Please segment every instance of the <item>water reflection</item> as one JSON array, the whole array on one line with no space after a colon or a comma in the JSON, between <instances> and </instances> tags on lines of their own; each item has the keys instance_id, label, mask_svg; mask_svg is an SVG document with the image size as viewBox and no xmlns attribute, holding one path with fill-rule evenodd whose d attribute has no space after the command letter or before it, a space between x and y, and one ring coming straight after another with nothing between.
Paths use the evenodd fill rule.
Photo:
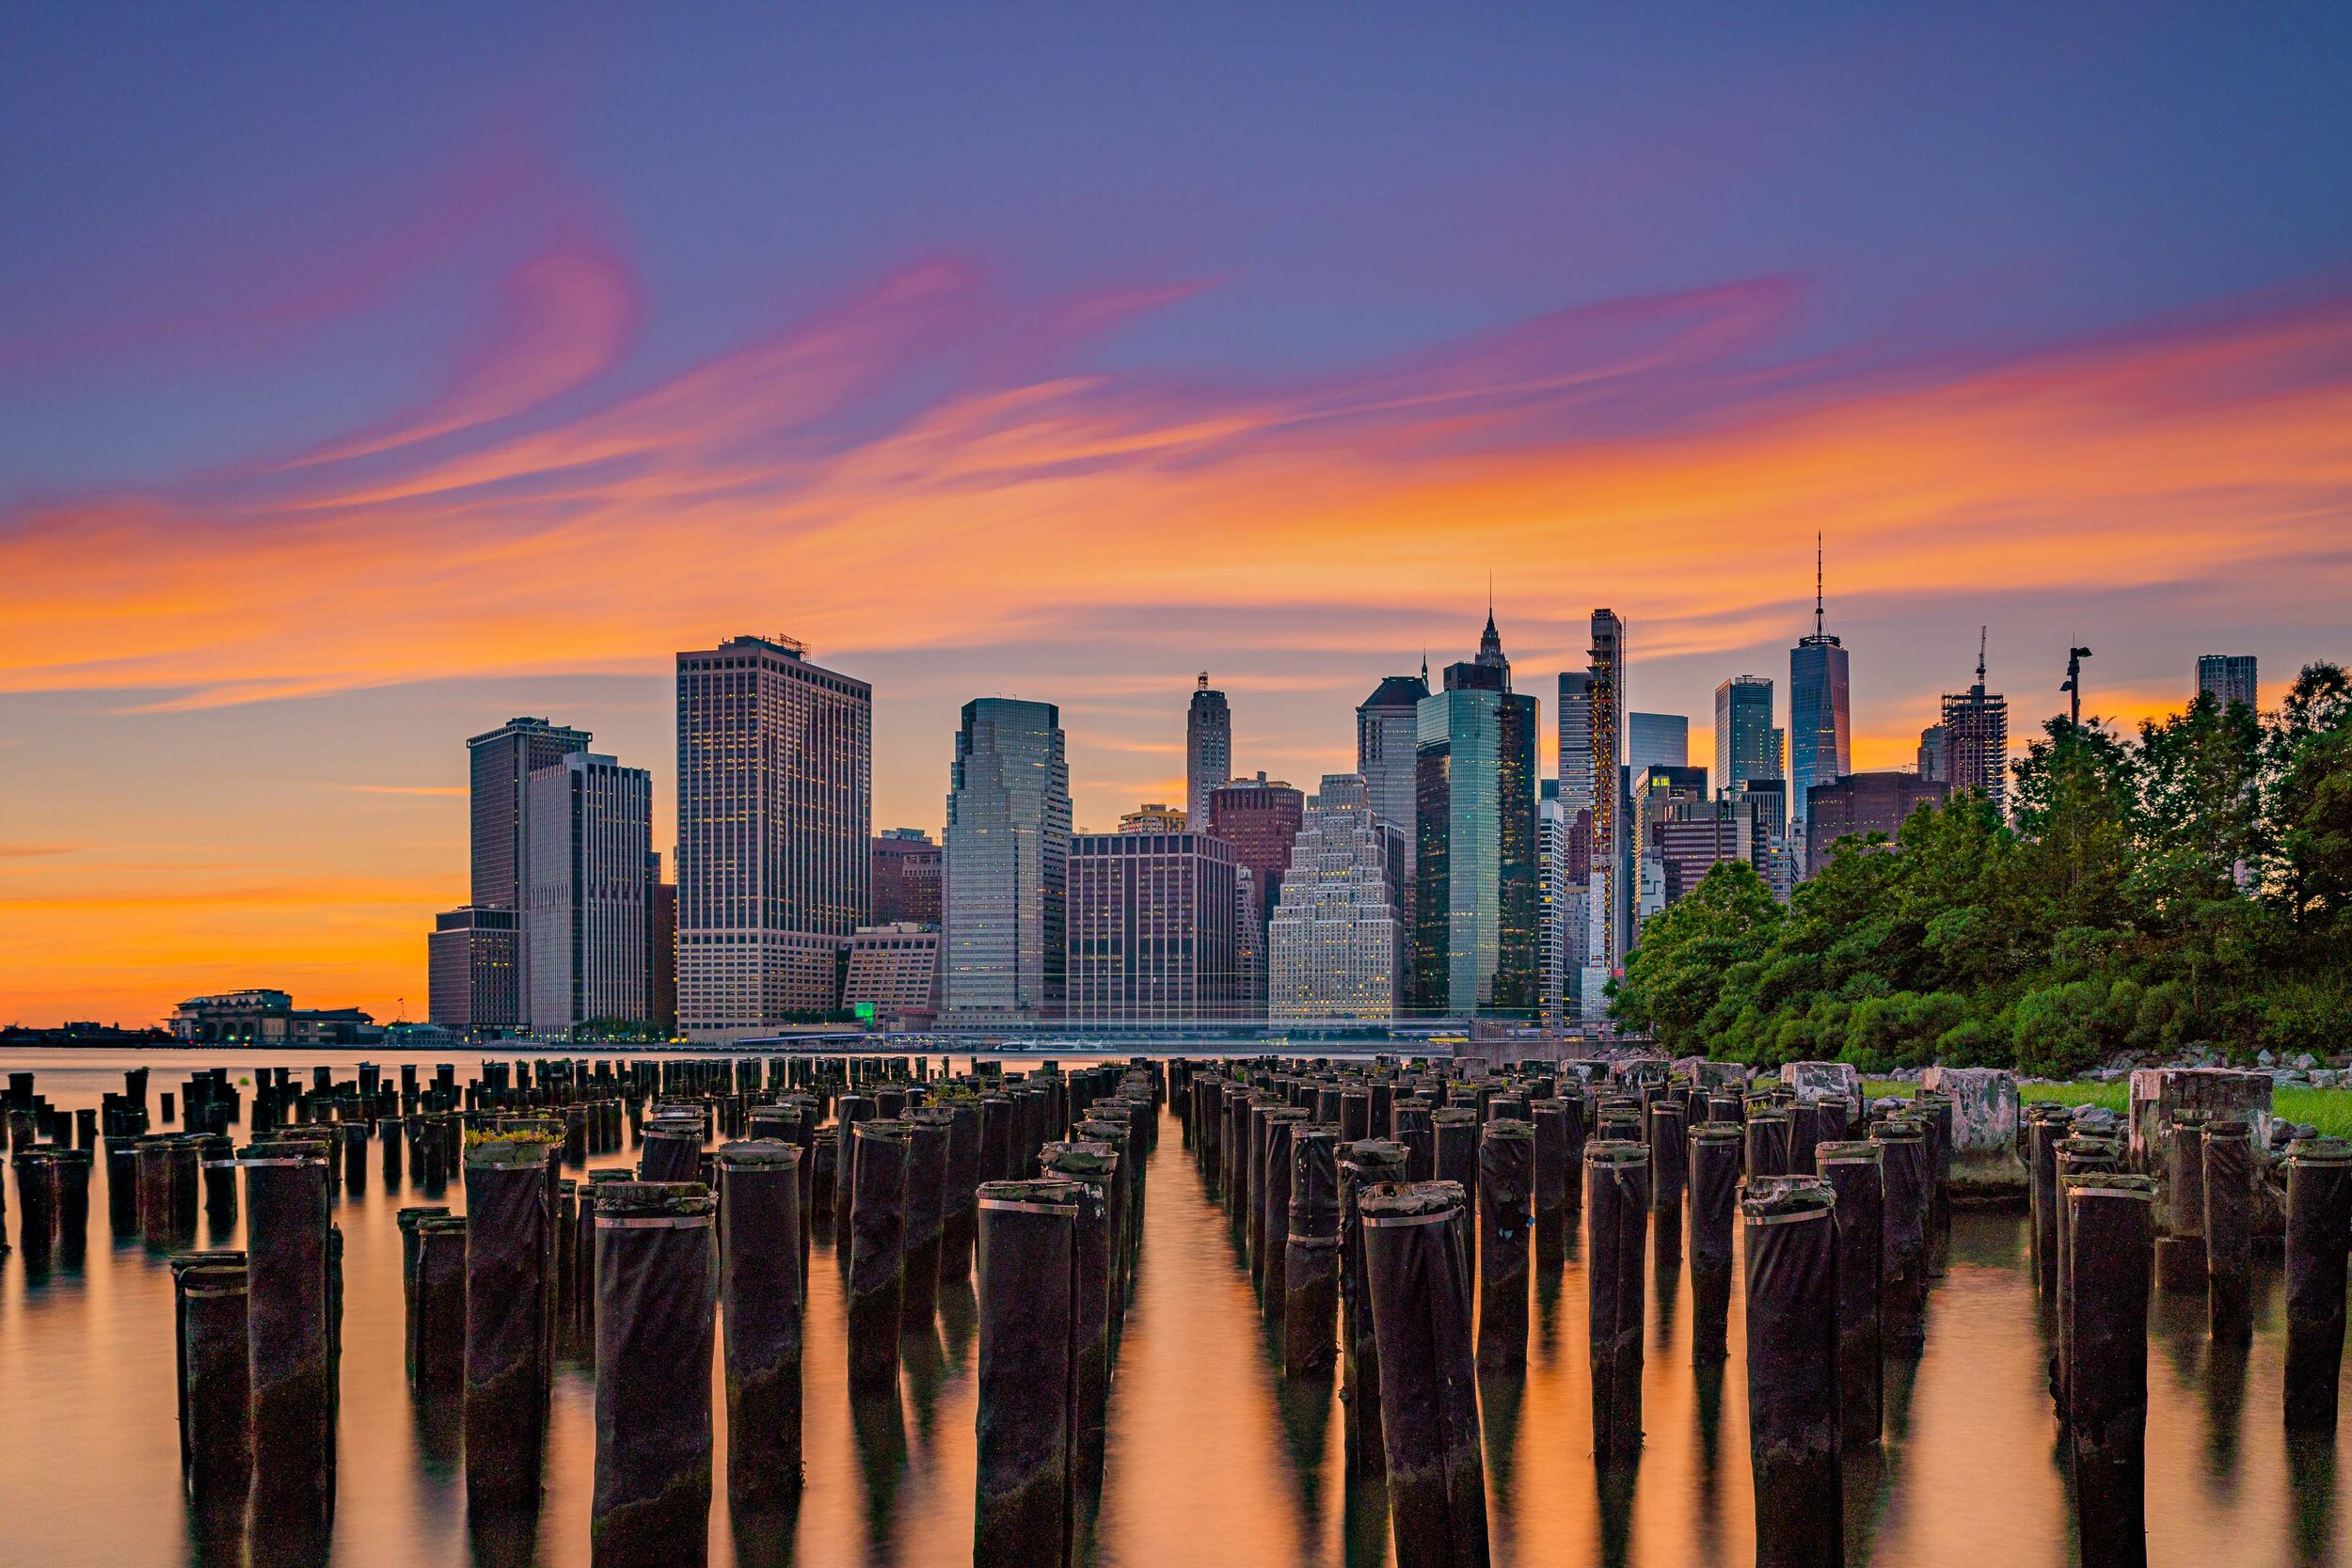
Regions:
<instances>
[{"instance_id":1,"label":"water reflection","mask_svg":"<svg viewBox=\"0 0 2352 1568\"><path fill-rule=\"evenodd\" d=\"M1344 1475L1336 1377L1284 1380L1228 1224L1169 1121L1152 1158L1144 1247L1112 1387L1096 1561L1130 1568L1227 1562L1385 1567L1389 1560L1384 1489ZM0 1257L0 1486L18 1556L48 1562L234 1565L245 1551L243 1512L193 1510L179 1486L170 1273L125 1220L103 1160L91 1171L92 1236L84 1251ZM1539 1225L1526 1374L1480 1387L1497 1568L1584 1562L1743 1568L1754 1555L1740 1292L1734 1289L1728 1368L1692 1369L1688 1276L1650 1259L1645 1449L1637 1464L1602 1476L1592 1465L1582 1250L1578 1235ZM2048 1314L2035 1303L2020 1219L1963 1213L1956 1217L1950 1275L1933 1288L1926 1354L1887 1365L1883 1448L1848 1453L1844 1479L1849 1564L2060 1568L2071 1561L2071 1504L2046 1380ZM383 1174L380 1145L363 1190L336 1186L346 1280L334 1568L586 1562L594 1371L575 1359L558 1368L540 1507L523 1519L469 1518L456 1402L406 1385L396 1208L432 1200L463 1211L463 1186ZM718 1568L879 1563L962 1568L970 1560L977 1313L969 1282L943 1288L932 1324L900 1339L901 1381L882 1401L850 1401L838 1256L828 1216L814 1230L805 1359L806 1487L789 1511L739 1519L715 1497L711 1552ZM2288 1440L2281 1423L2281 1308L2273 1259L2258 1268L2251 1343L2217 1349L2207 1336L2202 1293L2158 1293L2152 1304L2147 1495L2150 1561L2159 1564L2343 1562L2346 1475L2335 1441ZM60 1051L26 1062L52 1102L78 1108L120 1086L120 1056ZM207 1212L189 1243L241 1246L242 1215ZM156 1053L158 1089L221 1053ZM262 1539L257 1550L301 1561L305 1543ZM15 1242L23 1205L11 1184L7 1222Z\"/></svg>"}]
</instances>

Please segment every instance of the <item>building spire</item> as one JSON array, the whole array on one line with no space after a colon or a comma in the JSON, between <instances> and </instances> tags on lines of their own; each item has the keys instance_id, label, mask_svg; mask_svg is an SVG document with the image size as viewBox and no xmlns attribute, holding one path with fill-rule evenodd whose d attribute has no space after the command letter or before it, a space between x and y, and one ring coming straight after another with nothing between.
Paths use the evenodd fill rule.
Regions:
<instances>
[{"instance_id":1,"label":"building spire","mask_svg":"<svg viewBox=\"0 0 2352 1568\"><path fill-rule=\"evenodd\" d=\"M1986 679L1986 646L1989 628L1980 625L1979 656L1976 671L1976 691L1980 695L1984 690Z\"/></svg>"},{"instance_id":2,"label":"building spire","mask_svg":"<svg viewBox=\"0 0 2352 1568\"><path fill-rule=\"evenodd\" d=\"M1824 618L1822 562L1822 534L1817 530L1817 558L1816 638L1822 636L1825 628Z\"/></svg>"}]
</instances>

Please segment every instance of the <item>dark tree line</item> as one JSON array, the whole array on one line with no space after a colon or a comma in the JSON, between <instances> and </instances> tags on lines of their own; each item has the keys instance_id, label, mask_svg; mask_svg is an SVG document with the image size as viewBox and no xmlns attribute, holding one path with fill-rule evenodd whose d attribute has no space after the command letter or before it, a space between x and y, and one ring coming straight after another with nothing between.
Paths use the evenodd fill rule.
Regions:
<instances>
[{"instance_id":1,"label":"dark tree line","mask_svg":"<svg viewBox=\"0 0 2352 1568\"><path fill-rule=\"evenodd\" d=\"M2276 713L2206 698L2124 738L2101 722L2054 719L2013 768L2015 816L2008 824L1976 793L1915 812L1890 846L1881 834L1846 842L1783 909L1746 863L1721 863L1688 895L1645 923L1611 1006L1621 1025L1652 1031L1663 1047L1763 1064L1839 1057L1870 1071L1930 1063L2008 1066L2040 1075L2070 1075L2121 1051L2171 1052L2204 1043L2235 1053L2325 1053L2352 1048L2352 684L2336 665L2307 666Z\"/></svg>"}]
</instances>

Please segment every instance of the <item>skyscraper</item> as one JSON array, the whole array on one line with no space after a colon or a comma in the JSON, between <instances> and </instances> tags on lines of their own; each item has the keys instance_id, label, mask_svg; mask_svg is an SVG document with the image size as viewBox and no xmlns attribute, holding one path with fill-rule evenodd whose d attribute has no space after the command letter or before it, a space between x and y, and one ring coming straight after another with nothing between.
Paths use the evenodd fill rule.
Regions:
<instances>
[{"instance_id":1,"label":"skyscraper","mask_svg":"<svg viewBox=\"0 0 2352 1568\"><path fill-rule=\"evenodd\" d=\"M1778 779L1781 775L1773 727L1773 687L1770 678L1739 674L1717 687L1714 699L1715 752L1710 781L1714 794L1720 798L1736 796L1752 780Z\"/></svg>"},{"instance_id":2,"label":"skyscraper","mask_svg":"<svg viewBox=\"0 0 2352 1568\"><path fill-rule=\"evenodd\" d=\"M1620 971L1629 947L1633 911L1631 838L1626 822L1625 748L1622 702L1627 638L1624 621L1608 609L1597 609L1591 616L1591 644L1585 687L1587 747L1592 775L1592 824L1586 909L1588 925L1585 970L1580 989L1580 1006L1587 1021L1605 1017L1604 985ZM1562 796L1565 804L1581 804L1570 799L1565 773Z\"/></svg>"},{"instance_id":3,"label":"skyscraper","mask_svg":"<svg viewBox=\"0 0 2352 1568\"><path fill-rule=\"evenodd\" d=\"M524 927L527 908L528 782L531 774L589 746L589 732L552 725L544 718L518 717L469 741L471 902L467 907L439 915L428 942L434 1021L465 1031L499 1031L522 1026L529 1010L529 948ZM484 911L508 911L512 918L501 921Z\"/></svg>"},{"instance_id":4,"label":"skyscraper","mask_svg":"<svg viewBox=\"0 0 2352 1568\"><path fill-rule=\"evenodd\" d=\"M1892 841L1912 811L1923 804L1939 804L1954 792L1951 786L1908 773L1888 771L1854 774L1831 785L1819 786L1807 816L1812 828L1806 846L1805 877L1812 877L1830 862L1839 840L1877 832Z\"/></svg>"},{"instance_id":5,"label":"skyscraper","mask_svg":"<svg viewBox=\"0 0 2352 1568\"><path fill-rule=\"evenodd\" d=\"M1270 926L1269 1022L1386 1022L1395 1017L1405 950L1398 879L1403 863L1402 835L1377 820L1366 781L1357 774L1326 775L1309 803Z\"/></svg>"},{"instance_id":6,"label":"skyscraper","mask_svg":"<svg viewBox=\"0 0 2352 1568\"><path fill-rule=\"evenodd\" d=\"M1443 689L1418 705L1416 905L1414 927L1414 989L1417 1006L1456 1014L1534 1011L1538 1006L1541 899L1537 885L1536 798L1536 701L1510 690L1509 668L1490 612L1476 659L1447 667Z\"/></svg>"},{"instance_id":7,"label":"skyscraper","mask_svg":"<svg viewBox=\"0 0 2352 1568\"><path fill-rule=\"evenodd\" d=\"M1826 633L1818 538L1816 632L1800 640L1790 655L1790 717L1788 728L1791 810L1802 820L1809 788L1835 782L1851 771L1851 733L1847 652L1836 636Z\"/></svg>"},{"instance_id":8,"label":"skyscraper","mask_svg":"<svg viewBox=\"0 0 2352 1568\"><path fill-rule=\"evenodd\" d=\"M516 717L493 731L468 739L470 784L471 849L471 900L475 907L521 911L526 905L524 862L528 833L525 787L532 773L556 763L565 754L585 752L593 738L588 731L552 725L544 718Z\"/></svg>"},{"instance_id":9,"label":"skyscraper","mask_svg":"<svg viewBox=\"0 0 2352 1568\"><path fill-rule=\"evenodd\" d=\"M1182 832L1166 833L1080 833L1072 838L1069 861L1065 1018L1075 1027L1188 1026L1231 1021L1237 1012L1236 927L1241 909L1234 891L1239 868L1233 846L1206 832Z\"/></svg>"},{"instance_id":10,"label":"skyscraper","mask_svg":"<svg viewBox=\"0 0 2352 1568\"><path fill-rule=\"evenodd\" d=\"M2259 710L2257 656L2200 655L2197 666L2198 691L2201 695L2210 693L2224 710L2233 703L2242 703L2251 709Z\"/></svg>"},{"instance_id":11,"label":"skyscraper","mask_svg":"<svg viewBox=\"0 0 2352 1568\"><path fill-rule=\"evenodd\" d=\"M1637 781L1653 766L1683 767L1688 765L1689 721L1686 716L1636 712L1628 715L1627 764Z\"/></svg>"},{"instance_id":12,"label":"skyscraper","mask_svg":"<svg viewBox=\"0 0 2352 1568\"><path fill-rule=\"evenodd\" d=\"M1397 833L1403 847L1403 878L1399 895L1407 931L1410 927L1414 857L1416 846L1414 782L1418 704L1429 694L1426 668L1418 676L1387 676L1357 710L1357 773L1365 780L1374 819Z\"/></svg>"},{"instance_id":13,"label":"skyscraper","mask_svg":"<svg viewBox=\"0 0 2352 1568\"><path fill-rule=\"evenodd\" d=\"M522 1022L520 932L521 914L519 911L467 906L437 914L435 930L428 937L428 1017L432 1022L460 1033L493 1032L516 1027Z\"/></svg>"},{"instance_id":14,"label":"skyscraper","mask_svg":"<svg viewBox=\"0 0 2352 1568\"><path fill-rule=\"evenodd\" d=\"M1588 672L1563 672L1558 677L1557 738L1558 742L1559 799L1571 817L1578 811L1591 812L1595 802L1594 744L1591 687L1592 677Z\"/></svg>"},{"instance_id":15,"label":"skyscraper","mask_svg":"<svg viewBox=\"0 0 2352 1568\"><path fill-rule=\"evenodd\" d=\"M1200 673L1188 708L1186 725L1187 820L1197 826L1209 822L1210 793L1229 782L1232 776L1232 717L1224 692L1210 689L1208 673Z\"/></svg>"},{"instance_id":16,"label":"skyscraper","mask_svg":"<svg viewBox=\"0 0 2352 1568\"><path fill-rule=\"evenodd\" d=\"M1948 752L1949 733L1945 725L1939 723L1922 728L1916 753L1916 774L1923 781L1950 783Z\"/></svg>"},{"instance_id":17,"label":"skyscraper","mask_svg":"<svg viewBox=\"0 0 2352 1568\"><path fill-rule=\"evenodd\" d=\"M1269 781L1262 770L1253 780L1235 780L1211 792L1207 831L1233 846L1237 861L1251 871L1257 901L1254 922L1256 932L1262 939L1291 859L1292 845L1304 821L1307 801L1303 792L1282 781Z\"/></svg>"},{"instance_id":18,"label":"skyscraper","mask_svg":"<svg viewBox=\"0 0 2352 1568\"><path fill-rule=\"evenodd\" d=\"M1982 641L1975 682L1967 692L1943 695L1942 726L1946 732L1947 775L1953 794L1973 790L1983 794L1995 809L2006 816L2008 720L2005 696L1987 693Z\"/></svg>"},{"instance_id":19,"label":"skyscraper","mask_svg":"<svg viewBox=\"0 0 2352 1568\"><path fill-rule=\"evenodd\" d=\"M560 1037L591 1022L646 1023L652 1016L647 953L653 861L650 845L651 773L622 766L612 756L574 751L532 774L526 787L529 832L526 861L529 1024L535 1035Z\"/></svg>"},{"instance_id":20,"label":"skyscraper","mask_svg":"<svg viewBox=\"0 0 2352 1568\"><path fill-rule=\"evenodd\" d=\"M839 957L870 906L871 687L812 662L800 641L781 637L746 636L676 656L677 748L678 1006L681 1028L691 1039L723 1039L765 1034L795 1013L830 1009L838 1003Z\"/></svg>"},{"instance_id":21,"label":"skyscraper","mask_svg":"<svg viewBox=\"0 0 2352 1568\"><path fill-rule=\"evenodd\" d=\"M1034 1022L1062 1004L1065 958L1067 867L1072 837L1072 806L1064 738L1054 704L983 697L963 705L952 770L946 837L946 1007L959 1022Z\"/></svg>"}]
</instances>

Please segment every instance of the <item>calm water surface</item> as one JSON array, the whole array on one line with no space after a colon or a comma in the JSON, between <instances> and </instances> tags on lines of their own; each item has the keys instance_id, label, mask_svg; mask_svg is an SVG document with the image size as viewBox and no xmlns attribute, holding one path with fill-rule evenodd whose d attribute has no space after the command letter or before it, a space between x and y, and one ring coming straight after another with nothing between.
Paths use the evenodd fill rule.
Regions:
<instances>
[{"instance_id":1,"label":"calm water surface","mask_svg":"<svg viewBox=\"0 0 2352 1568\"><path fill-rule=\"evenodd\" d=\"M1138 1286L1116 1371L1097 1562L1138 1568L1212 1563L1379 1564L1388 1560L1384 1503L1349 1489L1341 1468L1342 1417L1333 1381L1289 1386L1279 1377L1221 1212L1205 1193L1171 1117L1152 1163ZM0 1560L55 1564L178 1565L190 1558L178 1467L170 1274L137 1243L112 1240L102 1160L94 1171L88 1258L33 1285L14 1254L0 1264ZM1492 1541L1497 1564L1743 1565L1754 1561L1739 1299L1734 1291L1731 1367L1705 1379L1689 1368L1689 1283L1652 1281L1644 1457L1630 1484L1601 1488L1591 1462L1582 1269L1576 1249L1539 1272L1527 1377L1482 1390ZM1848 1464L1850 1564L2056 1567L2074 1560L2022 1219L1961 1215L1949 1275L1931 1294L1928 1351L1915 1369L1889 1367L1887 1440L1879 1453ZM2218 1354L2205 1338L2202 1302L2158 1296L2151 1334L2148 1510L2152 1563L2259 1565L2352 1563L2342 1531L2352 1479L2339 1442L2289 1450L2280 1418L2283 1304L2273 1262L2261 1277L2250 1352ZM736 1541L719 1483L711 1534L713 1563L966 1565L972 1557L976 1318L969 1290L944 1292L938 1336L910 1347L898 1421L853 1425L846 1392L841 1279L820 1232L806 1323L805 1496L791 1533ZM463 1210L462 1183L430 1198L411 1185L386 1186L374 1145L367 1192L335 1196L345 1243L346 1305L333 1561L340 1568L409 1568L475 1561L455 1442L420 1418L404 1379L399 1206L433 1200ZM536 1561L585 1564L593 1459L593 1380L567 1366L555 1387ZM187 1053L28 1052L0 1067L33 1069L52 1104L92 1107L138 1061L153 1068L151 1101L199 1067L329 1064L350 1078L358 1054ZM205 1231L202 1244L242 1246L242 1234ZM723 1479L724 1401L713 1371Z\"/></svg>"}]
</instances>

